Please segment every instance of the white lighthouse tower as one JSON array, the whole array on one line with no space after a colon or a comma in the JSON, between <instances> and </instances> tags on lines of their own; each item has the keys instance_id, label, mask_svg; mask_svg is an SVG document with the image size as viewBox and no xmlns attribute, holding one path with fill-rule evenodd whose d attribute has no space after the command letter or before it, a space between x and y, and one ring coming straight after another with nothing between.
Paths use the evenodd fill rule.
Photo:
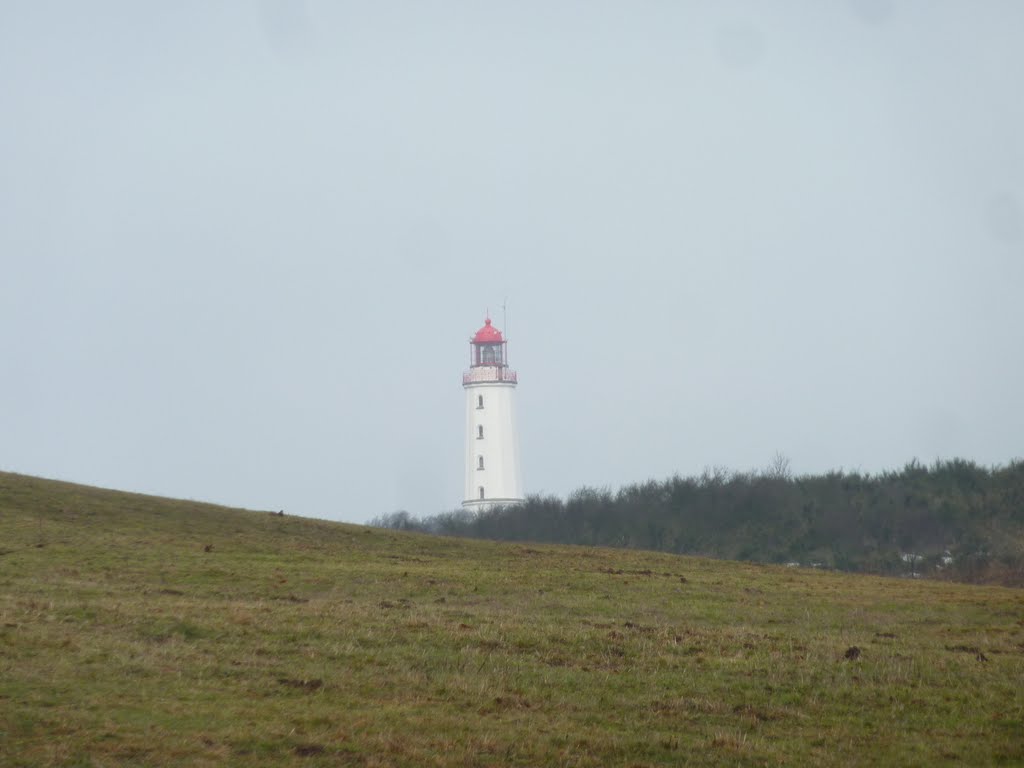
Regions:
<instances>
[{"instance_id":1,"label":"white lighthouse tower","mask_svg":"<svg viewBox=\"0 0 1024 768\"><path fill-rule=\"evenodd\" d=\"M497 505L523 503L523 498L518 439L514 414L514 395L517 382L517 374L508 368L506 342L487 316L485 324L470 340L470 369L463 374L463 385L466 395L466 435L464 508L480 510Z\"/></svg>"}]
</instances>

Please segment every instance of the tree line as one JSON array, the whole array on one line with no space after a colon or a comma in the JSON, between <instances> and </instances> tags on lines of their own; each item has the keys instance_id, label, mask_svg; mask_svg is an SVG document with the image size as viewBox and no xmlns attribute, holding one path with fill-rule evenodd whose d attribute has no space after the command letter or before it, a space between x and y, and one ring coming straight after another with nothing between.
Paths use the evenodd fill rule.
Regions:
<instances>
[{"instance_id":1,"label":"tree line","mask_svg":"<svg viewBox=\"0 0 1024 768\"><path fill-rule=\"evenodd\" d=\"M737 472L719 468L705 470L701 475L633 484L617 489L583 487L563 499L553 496L531 496L521 505L498 506L482 512L457 510L417 519L403 510L372 520L373 526L451 536L646 549L721 558L894 575L924 576L1024 585L1024 459L989 468L961 459L938 461L929 466L913 460L900 470L871 474L837 471L819 475L791 476L787 459L779 456L762 471Z\"/></svg>"}]
</instances>

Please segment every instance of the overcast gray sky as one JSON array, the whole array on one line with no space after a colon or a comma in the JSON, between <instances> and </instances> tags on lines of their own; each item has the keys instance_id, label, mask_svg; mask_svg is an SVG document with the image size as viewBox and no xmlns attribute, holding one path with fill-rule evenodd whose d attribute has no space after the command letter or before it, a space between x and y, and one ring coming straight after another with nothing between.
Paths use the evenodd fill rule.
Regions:
<instances>
[{"instance_id":1,"label":"overcast gray sky","mask_svg":"<svg viewBox=\"0 0 1024 768\"><path fill-rule=\"evenodd\" d=\"M762 468L780 451L800 474L839 468L873 471L958 455L991 465L1024 455L1024 4L1017 0L622 2L61 2L0 0L0 469L126 489L357 522L401 508L422 515L459 506L462 487L463 390L468 338L507 299L511 362L519 372L518 404L526 490L564 495L583 485L612 486L720 466Z\"/></svg>"}]
</instances>

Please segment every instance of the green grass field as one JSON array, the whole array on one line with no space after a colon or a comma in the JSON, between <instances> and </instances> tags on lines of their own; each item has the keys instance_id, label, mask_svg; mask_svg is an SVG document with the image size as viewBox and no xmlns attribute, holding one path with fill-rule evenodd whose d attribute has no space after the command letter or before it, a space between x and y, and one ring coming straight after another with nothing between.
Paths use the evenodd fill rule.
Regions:
<instances>
[{"instance_id":1,"label":"green grass field","mask_svg":"<svg viewBox=\"0 0 1024 768\"><path fill-rule=\"evenodd\" d=\"M230 765L403 766L909 765L1024 764L1024 591L938 582L884 579L619 550L503 544L437 538L134 495L0 473L0 766Z\"/></svg>"}]
</instances>

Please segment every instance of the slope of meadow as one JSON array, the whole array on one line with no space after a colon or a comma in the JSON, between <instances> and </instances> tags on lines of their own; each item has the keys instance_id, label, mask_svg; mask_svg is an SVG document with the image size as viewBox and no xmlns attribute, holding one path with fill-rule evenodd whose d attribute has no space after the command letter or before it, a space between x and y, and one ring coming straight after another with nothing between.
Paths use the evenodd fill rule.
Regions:
<instances>
[{"instance_id":1,"label":"slope of meadow","mask_svg":"<svg viewBox=\"0 0 1024 768\"><path fill-rule=\"evenodd\" d=\"M496 543L430 537L134 495L0 473L0 765L214 765L416 765L939 765L1024 763L1024 592L1003 588L891 579L717 561L636 551Z\"/></svg>"}]
</instances>

